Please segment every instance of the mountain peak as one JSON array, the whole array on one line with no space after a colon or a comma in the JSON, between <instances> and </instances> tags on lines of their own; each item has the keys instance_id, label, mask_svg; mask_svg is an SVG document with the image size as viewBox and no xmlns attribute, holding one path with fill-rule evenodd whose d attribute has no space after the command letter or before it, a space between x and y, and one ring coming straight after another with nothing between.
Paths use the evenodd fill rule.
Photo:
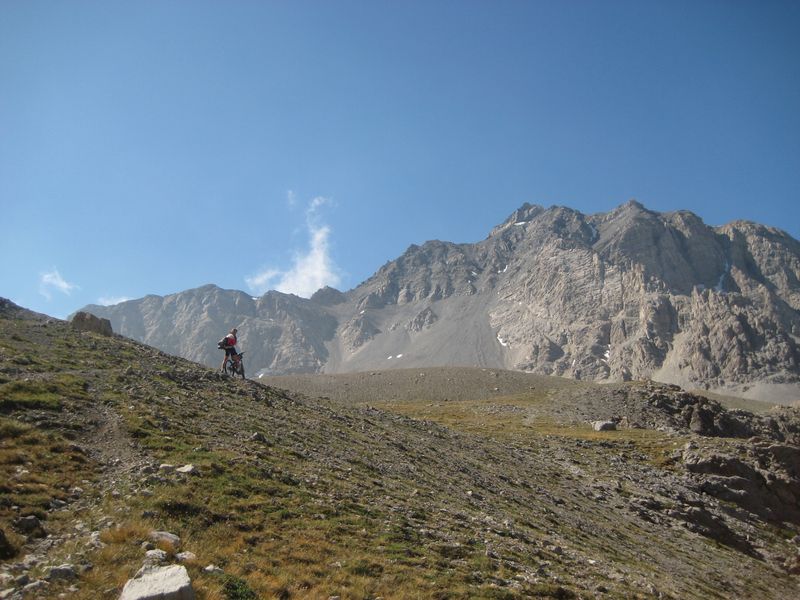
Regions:
<instances>
[{"instance_id":1,"label":"mountain peak","mask_svg":"<svg viewBox=\"0 0 800 600\"><path fill-rule=\"evenodd\" d=\"M340 304L346 301L346 296L339 290L330 286L325 286L318 290L310 297L310 301L320 305L329 306Z\"/></svg>"},{"instance_id":2,"label":"mountain peak","mask_svg":"<svg viewBox=\"0 0 800 600\"><path fill-rule=\"evenodd\" d=\"M308 300L272 291L254 302L244 294L210 286L165 298L129 302L117 307L91 307L94 314L111 319L114 330L211 366L219 360L214 342L229 321L244 323L242 338L253 370L267 373L368 371L383 368L464 365L511 369L583 379L613 381L649 378L736 394L757 390L760 397L778 401L800 390L800 350L791 333L800 330L800 244L759 227L710 228L690 211L655 212L633 199L611 211L588 216L569 207L523 204L485 240L472 244L434 240L411 246L400 256L384 264L370 278L346 293L325 287Z\"/></svg>"}]
</instances>

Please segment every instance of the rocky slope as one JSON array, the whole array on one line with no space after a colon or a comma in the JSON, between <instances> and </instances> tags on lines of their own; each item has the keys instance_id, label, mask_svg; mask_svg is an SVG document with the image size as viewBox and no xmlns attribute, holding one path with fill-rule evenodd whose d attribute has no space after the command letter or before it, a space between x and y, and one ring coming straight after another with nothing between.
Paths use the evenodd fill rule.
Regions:
<instances>
[{"instance_id":1,"label":"rocky slope","mask_svg":"<svg viewBox=\"0 0 800 600\"><path fill-rule=\"evenodd\" d=\"M651 378L661 381L787 403L800 399L800 244L781 230L745 222L711 228L690 212L657 213L632 201L609 213L588 216L567 208L524 205L478 244L458 244L436 241L410 247L401 257L384 265L369 279L346 294L326 288L307 300L271 291L259 299L209 286L164 297L149 297L110 307L91 306L84 309L111 320L116 331L211 366L219 360L214 343L231 326L239 326L252 370L268 374L311 372L354 372L380 368L460 365L504 368L588 380L624 381Z\"/></svg>"},{"instance_id":2,"label":"rocky slope","mask_svg":"<svg viewBox=\"0 0 800 600\"><path fill-rule=\"evenodd\" d=\"M115 598L143 564L181 573L198 599L291 598L659 598L663 599L784 598L800 596L800 476L798 472L800 415L789 407L763 415L726 410L717 403L659 384L600 385L539 376L475 369L412 371L326 377L329 400L221 376L215 371L123 338L81 330L65 322L37 317L0 300L0 593L3 598ZM428 396L428 379L451 384L452 394L438 387ZM387 386L401 390L396 397L386 397ZM306 379L283 381L292 388Z\"/></svg>"}]
</instances>

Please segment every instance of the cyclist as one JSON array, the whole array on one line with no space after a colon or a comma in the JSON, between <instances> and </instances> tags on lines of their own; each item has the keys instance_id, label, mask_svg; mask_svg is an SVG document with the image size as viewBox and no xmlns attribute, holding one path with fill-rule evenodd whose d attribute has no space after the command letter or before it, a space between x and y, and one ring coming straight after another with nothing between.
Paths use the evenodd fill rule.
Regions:
<instances>
[{"instance_id":1,"label":"cyclist","mask_svg":"<svg viewBox=\"0 0 800 600\"><path fill-rule=\"evenodd\" d=\"M225 363L228 357L231 357L235 365L238 366L239 356L236 350L235 346L237 342L237 329L233 328L219 343L219 347L225 350L225 355L222 362L221 369L224 373L225 369Z\"/></svg>"}]
</instances>

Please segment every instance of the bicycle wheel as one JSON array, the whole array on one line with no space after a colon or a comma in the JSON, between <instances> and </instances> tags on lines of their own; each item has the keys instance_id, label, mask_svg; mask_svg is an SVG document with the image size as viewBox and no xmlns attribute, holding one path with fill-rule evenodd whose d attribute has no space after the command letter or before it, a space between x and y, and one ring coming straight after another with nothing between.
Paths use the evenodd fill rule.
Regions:
<instances>
[{"instance_id":1,"label":"bicycle wheel","mask_svg":"<svg viewBox=\"0 0 800 600\"><path fill-rule=\"evenodd\" d=\"M240 360L238 364L238 372L241 376L242 379L245 379L245 374L244 365L242 361Z\"/></svg>"},{"instance_id":2,"label":"bicycle wheel","mask_svg":"<svg viewBox=\"0 0 800 600\"><path fill-rule=\"evenodd\" d=\"M232 360L230 359L225 360L224 373L227 375L234 376L235 374L235 366Z\"/></svg>"}]
</instances>

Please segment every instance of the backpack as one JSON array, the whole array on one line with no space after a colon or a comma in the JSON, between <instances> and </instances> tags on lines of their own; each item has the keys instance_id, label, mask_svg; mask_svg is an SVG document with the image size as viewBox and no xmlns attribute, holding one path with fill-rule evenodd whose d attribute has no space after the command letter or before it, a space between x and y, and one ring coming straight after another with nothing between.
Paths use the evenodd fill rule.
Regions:
<instances>
[{"instance_id":1,"label":"backpack","mask_svg":"<svg viewBox=\"0 0 800 600\"><path fill-rule=\"evenodd\" d=\"M218 341L218 349L225 349L227 345L227 337L225 337Z\"/></svg>"}]
</instances>

